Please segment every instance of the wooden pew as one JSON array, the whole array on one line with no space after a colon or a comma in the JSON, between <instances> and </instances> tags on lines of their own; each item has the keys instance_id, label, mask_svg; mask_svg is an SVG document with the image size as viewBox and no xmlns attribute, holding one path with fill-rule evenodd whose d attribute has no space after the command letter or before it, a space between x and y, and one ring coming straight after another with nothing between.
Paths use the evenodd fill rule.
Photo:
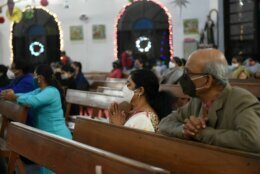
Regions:
<instances>
[{"instance_id":1,"label":"wooden pew","mask_svg":"<svg viewBox=\"0 0 260 174\"><path fill-rule=\"evenodd\" d=\"M73 137L74 140L127 157L140 161L161 167L170 171L175 174L188 174L192 173L207 174L256 174L260 173L260 155L229 149L203 144L196 142L167 137L161 135L113 125L79 117L77 118Z\"/></svg>"},{"instance_id":2,"label":"wooden pew","mask_svg":"<svg viewBox=\"0 0 260 174\"><path fill-rule=\"evenodd\" d=\"M109 73L110 72L87 72L85 73L84 74L85 78L87 78L89 80L105 80L107 77Z\"/></svg>"},{"instance_id":3,"label":"wooden pew","mask_svg":"<svg viewBox=\"0 0 260 174\"><path fill-rule=\"evenodd\" d=\"M100 109L101 110L108 109L108 108L112 102L121 102L123 101L123 97L119 96L114 96L106 94L94 92L84 91L68 89L66 93L66 116L66 120L69 121L70 121L70 112L71 104L76 104L93 108L93 111L92 116L97 116L97 115Z\"/></svg>"},{"instance_id":4,"label":"wooden pew","mask_svg":"<svg viewBox=\"0 0 260 174\"><path fill-rule=\"evenodd\" d=\"M16 156L20 155L25 157L36 163L46 167L59 174L98 174L165 174L170 172L165 170L146 164L133 160L102 150L54 135L19 123L11 123L8 129L9 132L7 142L8 147L13 151L12 155L10 157L10 161L15 161ZM12 168L14 168L14 165L9 165L9 174Z\"/></svg>"},{"instance_id":5,"label":"wooden pew","mask_svg":"<svg viewBox=\"0 0 260 174\"><path fill-rule=\"evenodd\" d=\"M249 91L258 98L260 98L260 79L251 79L243 80L235 79L231 79L229 80L231 85L233 86L237 86L245 89Z\"/></svg>"},{"instance_id":6,"label":"wooden pew","mask_svg":"<svg viewBox=\"0 0 260 174\"><path fill-rule=\"evenodd\" d=\"M6 158L7 160L9 156L11 151L6 147L6 136L9 132L7 130L8 126L11 121L22 122L20 123L25 123L27 118L27 108L20 105L16 103L0 99L0 115L2 115L2 123L0 133L0 156ZM18 159L18 167L21 173L23 173L25 170L20 159Z\"/></svg>"}]
</instances>

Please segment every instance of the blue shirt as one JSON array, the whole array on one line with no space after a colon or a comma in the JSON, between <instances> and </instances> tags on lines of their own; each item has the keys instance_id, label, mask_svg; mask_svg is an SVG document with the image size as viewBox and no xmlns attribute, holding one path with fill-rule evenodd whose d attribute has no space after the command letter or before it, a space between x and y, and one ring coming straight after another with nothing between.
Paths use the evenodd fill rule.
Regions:
<instances>
[{"instance_id":1,"label":"blue shirt","mask_svg":"<svg viewBox=\"0 0 260 174\"><path fill-rule=\"evenodd\" d=\"M50 86L47 87L43 89L39 88L31 92L23 94L16 94L18 95L17 102L21 104L27 105L32 108L34 119L34 125L35 127L48 132L67 138L72 139L71 133L70 132L66 125L64 115L62 108L61 100L59 91L54 87Z\"/></svg>"},{"instance_id":2,"label":"blue shirt","mask_svg":"<svg viewBox=\"0 0 260 174\"><path fill-rule=\"evenodd\" d=\"M17 78L16 78L8 85L4 87L0 88L0 94L2 90L8 89L12 89L14 92L15 93L24 93L32 91L35 89L36 89L36 84L35 86L33 78L32 74L25 74L21 76Z\"/></svg>"},{"instance_id":3,"label":"blue shirt","mask_svg":"<svg viewBox=\"0 0 260 174\"><path fill-rule=\"evenodd\" d=\"M79 73L76 77L75 81L76 79L76 88L79 90L88 90L89 88L89 83L85 77L84 77L83 73Z\"/></svg>"}]
</instances>

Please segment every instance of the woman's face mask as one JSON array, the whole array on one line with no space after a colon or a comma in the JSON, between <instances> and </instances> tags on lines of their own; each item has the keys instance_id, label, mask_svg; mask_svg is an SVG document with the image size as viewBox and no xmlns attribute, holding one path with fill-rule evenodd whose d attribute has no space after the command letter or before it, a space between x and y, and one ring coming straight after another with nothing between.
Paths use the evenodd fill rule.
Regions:
<instances>
[{"instance_id":1,"label":"woman's face mask","mask_svg":"<svg viewBox=\"0 0 260 174\"><path fill-rule=\"evenodd\" d=\"M14 73L9 69L8 69L7 73L7 77L10 79L14 79L15 77Z\"/></svg>"},{"instance_id":2,"label":"woman's face mask","mask_svg":"<svg viewBox=\"0 0 260 174\"><path fill-rule=\"evenodd\" d=\"M123 91L123 95L124 101L129 102L127 103L131 103L132 99L134 95L134 91L129 89L127 86L128 85L125 85L122 90Z\"/></svg>"},{"instance_id":3,"label":"woman's face mask","mask_svg":"<svg viewBox=\"0 0 260 174\"><path fill-rule=\"evenodd\" d=\"M176 64L170 61L169 64L169 68L173 68L177 65Z\"/></svg>"},{"instance_id":4,"label":"woman's face mask","mask_svg":"<svg viewBox=\"0 0 260 174\"><path fill-rule=\"evenodd\" d=\"M66 73L62 74L61 75L61 79L64 80L68 79L69 77L70 76Z\"/></svg>"},{"instance_id":5,"label":"woman's face mask","mask_svg":"<svg viewBox=\"0 0 260 174\"><path fill-rule=\"evenodd\" d=\"M238 63L232 63L232 67L236 68L240 65Z\"/></svg>"}]
</instances>

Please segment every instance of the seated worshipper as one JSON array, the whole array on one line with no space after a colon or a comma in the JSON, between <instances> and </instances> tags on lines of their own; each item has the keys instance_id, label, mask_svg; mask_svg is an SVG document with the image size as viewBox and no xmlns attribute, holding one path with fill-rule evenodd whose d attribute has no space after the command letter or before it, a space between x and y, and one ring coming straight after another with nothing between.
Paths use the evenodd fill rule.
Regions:
<instances>
[{"instance_id":1,"label":"seated worshipper","mask_svg":"<svg viewBox=\"0 0 260 174\"><path fill-rule=\"evenodd\" d=\"M35 89L36 87L34 83L33 77L31 73L28 71L29 67L29 65L24 61L19 59L15 59L12 63L11 65L11 69L15 76L15 78L9 85L0 88L0 94L2 90L11 89L16 93L24 93L29 92Z\"/></svg>"},{"instance_id":2,"label":"seated worshipper","mask_svg":"<svg viewBox=\"0 0 260 174\"><path fill-rule=\"evenodd\" d=\"M60 54L60 61L62 65L69 65L71 61L70 57L68 55L67 57L66 51L61 51Z\"/></svg>"},{"instance_id":3,"label":"seated worshipper","mask_svg":"<svg viewBox=\"0 0 260 174\"><path fill-rule=\"evenodd\" d=\"M36 86L33 79L33 75L29 72L29 66L27 62L23 60L19 59L15 59L12 63L11 66L11 70L13 73L15 77L8 85L0 88L0 93L2 93L6 90L13 90L15 94L16 93L25 93L33 91L35 88L36 90ZM33 118L31 108L28 113L28 115L26 123L28 125L33 126Z\"/></svg>"},{"instance_id":4,"label":"seated worshipper","mask_svg":"<svg viewBox=\"0 0 260 174\"><path fill-rule=\"evenodd\" d=\"M247 63L246 66L246 67L250 73L254 74L258 72L260 72L260 63L255 60L256 59L250 58L249 58Z\"/></svg>"},{"instance_id":5,"label":"seated worshipper","mask_svg":"<svg viewBox=\"0 0 260 174\"><path fill-rule=\"evenodd\" d=\"M6 67L6 66L1 64L0 67L0 88L8 85L11 81L8 77L7 75L8 67Z\"/></svg>"},{"instance_id":6,"label":"seated worshipper","mask_svg":"<svg viewBox=\"0 0 260 174\"><path fill-rule=\"evenodd\" d=\"M88 80L85 78L83 73L82 72L82 64L80 62L74 61L76 62L73 62L71 66L72 66L72 67L75 71L76 88L76 89L81 90L87 91L88 90L90 85L89 84Z\"/></svg>"},{"instance_id":7,"label":"seated worshipper","mask_svg":"<svg viewBox=\"0 0 260 174\"><path fill-rule=\"evenodd\" d=\"M76 81L74 77L74 72L75 70L69 65L64 65L61 69L61 78L60 83L65 91L68 89L77 89L77 86ZM79 115L80 111L80 109L79 105L72 104L71 107L70 111L70 115Z\"/></svg>"},{"instance_id":8,"label":"seated worshipper","mask_svg":"<svg viewBox=\"0 0 260 174\"><path fill-rule=\"evenodd\" d=\"M60 82L64 89L76 89L76 80L74 78L74 69L69 65L65 65L63 66L62 66L61 70L60 74L61 72L61 78Z\"/></svg>"},{"instance_id":9,"label":"seated worshipper","mask_svg":"<svg viewBox=\"0 0 260 174\"><path fill-rule=\"evenodd\" d=\"M125 125L123 126L144 130L154 132L156 132L160 117L164 117L172 111L172 102L166 92L159 92L159 84L158 80L156 76L152 71L148 70L136 70L131 72L126 85L123 89L124 100L130 104L130 109L124 109L120 104L114 103L110 106L109 110L110 118L110 123L117 125Z\"/></svg>"},{"instance_id":10,"label":"seated worshipper","mask_svg":"<svg viewBox=\"0 0 260 174\"><path fill-rule=\"evenodd\" d=\"M124 71L130 70L133 66L133 64L132 51L128 50L127 50L123 52L122 51L121 58L121 63Z\"/></svg>"},{"instance_id":11,"label":"seated worshipper","mask_svg":"<svg viewBox=\"0 0 260 174\"><path fill-rule=\"evenodd\" d=\"M159 131L163 134L180 138L194 140L213 145L253 152L260 153L260 104L255 96L246 90L238 87L231 87L228 81L227 75L228 71L226 59L223 53L215 49L203 49L195 51L191 54L186 64L184 73L180 80L180 84L184 93L192 97L191 101L186 105L162 120L159 125Z\"/></svg>"},{"instance_id":12,"label":"seated worshipper","mask_svg":"<svg viewBox=\"0 0 260 174\"><path fill-rule=\"evenodd\" d=\"M183 73L183 69L182 64L183 64L180 58L178 57L174 57L169 63L169 69L165 71L165 72L162 76L160 82L162 84L176 84L178 80L181 76Z\"/></svg>"},{"instance_id":13,"label":"seated worshipper","mask_svg":"<svg viewBox=\"0 0 260 174\"><path fill-rule=\"evenodd\" d=\"M67 138L72 140L72 136L66 125L64 115L62 108L62 90L59 86L53 74L52 68L48 65L39 65L36 69L34 74L37 85L38 84L39 88L31 92L23 94L14 94L13 91L8 91L4 96L5 99L12 100L32 108L35 124L34 124L36 128ZM54 173L47 169L42 167L40 173L44 174Z\"/></svg>"},{"instance_id":14,"label":"seated worshipper","mask_svg":"<svg viewBox=\"0 0 260 174\"><path fill-rule=\"evenodd\" d=\"M113 69L109 74L108 77L111 78L123 78L124 76L120 66L120 63L117 61L115 61L112 63Z\"/></svg>"},{"instance_id":15,"label":"seated worshipper","mask_svg":"<svg viewBox=\"0 0 260 174\"><path fill-rule=\"evenodd\" d=\"M243 63L243 58L240 56L236 56L232 58L232 65L228 67L231 71L229 75L229 78L232 79L246 79L250 78L251 75L249 71L242 65Z\"/></svg>"}]
</instances>

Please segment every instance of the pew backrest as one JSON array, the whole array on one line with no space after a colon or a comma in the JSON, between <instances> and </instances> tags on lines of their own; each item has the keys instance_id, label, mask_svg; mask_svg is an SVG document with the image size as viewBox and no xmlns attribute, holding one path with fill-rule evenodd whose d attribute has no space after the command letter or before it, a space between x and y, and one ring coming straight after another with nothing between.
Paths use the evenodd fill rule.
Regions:
<instances>
[{"instance_id":1,"label":"pew backrest","mask_svg":"<svg viewBox=\"0 0 260 174\"><path fill-rule=\"evenodd\" d=\"M6 131L8 125L10 121L14 121L18 122L25 123L27 118L27 108L14 102L9 101L0 99L0 115L2 115L2 124L0 133L0 137L3 138Z\"/></svg>"},{"instance_id":2,"label":"pew backrest","mask_svg":"<svg viewBox=\"0 0 260 174\"><path fill-rule=\"evenodd\" d=\"M190 173L211 174L253 174L260 173L260 155L213 146L190 141L182 140L142 131L95 121L81 117L77 117L73 137L74 140L102 149L124 156L140 161L161 167L170 171L175 174L186 174Z\"/></svg>"},{"instance_id":3,"label":"pew backrest","mask_svg":"<svg viewBox=\"0 0 260 174\"><path fill-rule=\"evenodd\" d=\"M245 89L249 91L255 96L258 98L260 98L260 81L259 79L251 80L245 80L233 79L231 80L231 79L229 80L231 85L233 86L237 86Z\"/></svg>"},{"instance_id":4,"label":"pew backrest","mask_svg":"<svg viewBox=\"0 0 260 174\"><path fill-rule=\"evenodd\" d=\"M12 150L13 152L30 160L36 163L46 167L59 174L75 173L76 174L83 174L87 173L92 174L134 174L132 173L139 174L143 173L146 174L165 174L170 172L165 170L146 164L120 156L94 147L70 140L61 137L56 135L52 134L18 123L10 123L8 130L9 132L7 142L8 148Z\"/></svg>"},{"instance_id":5,"label":"pew backrest","mask_svg":"<svg viewBox=\"0 0 260 174\"><path fill-rule=\"evenodd\" d=\"M85 91L76 90L68 89L66 93L66 101L67 105L66 112L66 118L67 122L69 120L69 116L71 104L75 104L88 107L100 109L108 109L111 103L116 102L118 102L119 103L123 101L123 97L121 96L114 96L102 93L95 92Z\"/></svg>"}]
</instances>

